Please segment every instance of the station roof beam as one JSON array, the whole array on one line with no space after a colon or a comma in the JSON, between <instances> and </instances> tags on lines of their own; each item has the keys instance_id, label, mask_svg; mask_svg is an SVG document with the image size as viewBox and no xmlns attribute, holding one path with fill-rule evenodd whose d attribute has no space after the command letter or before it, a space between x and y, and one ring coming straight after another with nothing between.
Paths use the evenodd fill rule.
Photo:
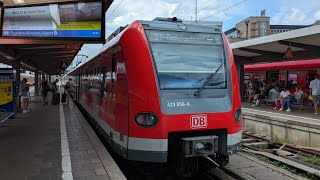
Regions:
<instances>
[{"instance_id":1,"label":"station roof beam","mask_svg":"<svg viewBox=\"0 0 320 180\"><path fill-rule=\"evenodd\" d=\"M234 43L231 44L235 58L235 60L240 62L240 64L252 64L264 62L277 62L286 60L284 56L289 47L290 47L293 52L293 58L289 59L292 60L311 59L320 58L320 25L313 26L288 32L263 37Z\"/></svg>"}]
</instances>

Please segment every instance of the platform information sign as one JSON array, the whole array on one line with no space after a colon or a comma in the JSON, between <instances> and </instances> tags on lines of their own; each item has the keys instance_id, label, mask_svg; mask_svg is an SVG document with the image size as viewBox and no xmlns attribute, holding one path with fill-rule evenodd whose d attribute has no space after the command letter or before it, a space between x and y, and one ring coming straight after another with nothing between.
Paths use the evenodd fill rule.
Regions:
<instances>
[{"instance_id":1,"label":"platform information sign","mask_svg":"<svg viewBox=\"0 0 320 180\"><path fill-rule=\"evenodd\" d=\"M57 4L53 4L29 7L24 7L4 8L4 15L2 35L4 37L24 37L47 38L95 38L99 39L102 38L102 2L78 2L80 3Z\"/></svg>"}]
</instances>

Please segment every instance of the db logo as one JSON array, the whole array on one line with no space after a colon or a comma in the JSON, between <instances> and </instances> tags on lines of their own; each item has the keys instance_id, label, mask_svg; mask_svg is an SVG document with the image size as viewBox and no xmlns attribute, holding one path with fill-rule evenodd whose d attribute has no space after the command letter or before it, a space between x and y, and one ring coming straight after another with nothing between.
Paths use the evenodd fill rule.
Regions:
<instances>
[{"instance_id":1,"label":"db logo","mask_svg":"<svg viewBox=\"0 0 320 180\"><path fill-rule=\"evenodd\" d=\"M206 128L207 126L207 115L192 115L190 116L191 128L195 129L196 128Z\"/></svg>"}]
</instances>

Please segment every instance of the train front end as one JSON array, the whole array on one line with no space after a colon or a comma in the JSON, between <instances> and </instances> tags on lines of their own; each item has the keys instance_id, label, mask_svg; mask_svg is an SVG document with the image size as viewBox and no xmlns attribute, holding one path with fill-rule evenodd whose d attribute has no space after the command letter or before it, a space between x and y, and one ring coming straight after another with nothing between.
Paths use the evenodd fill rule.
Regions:
<instances>
[{"instance_id":1,"label":"train front end","mask_svg":"<svg viewBox=\"0 0 320 180\"><path fill-rule=\"evenodd\" d=\"M128 148L129 152L128 159L157 162L167 162L175 168L179 174L187 175L196 173L202 165L225 166L228 162L228 156L239 149L242 134L241 130L242 126L241 107L237 74L232 52L226 39L220 27L186 24L178 21L153 21L141 22L141 26L136 28L143 31L151 61L150 66L142 56L142 52L136 52L135 63L145 65L139 69L135 69L135 84L130 86L136 87L131 90L131 101L136 105L130 109L131 118L135 120L134 125L131 124L129 132L130 136ZM130 148L140 148L135 150L130 152ZM148 71L148 67L152 68L152 72ZM143 49L144 44L140 44ZM138 96L146 97L144 99Z\"/></svg>"}]
</instances>

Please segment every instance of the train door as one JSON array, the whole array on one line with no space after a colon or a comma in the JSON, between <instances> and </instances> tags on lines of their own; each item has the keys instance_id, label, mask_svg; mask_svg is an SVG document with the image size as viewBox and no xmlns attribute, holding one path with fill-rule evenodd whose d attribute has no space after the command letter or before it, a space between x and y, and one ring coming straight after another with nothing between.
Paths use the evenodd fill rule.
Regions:
<instances>
[{"instance_id":1,"label":"train door","mask_svg":"<svg viewBox=\"0 0 320 180\"><path fill-rule=\"evenodd\" d=\"M280 82L279 86L280 88L287 87L287 71L281 71L279 72L280 76Z\"/></svg>"},{"instance_id":2,"label":"train door","mask_svg":"<svg viewBox=\"0 0 320 180\"><path fill-rule=\"evenodd\" d=\"M112 54L111 57L111 72L109 73L110 75L109 87L109 91L110 105L109 103L110 110L109 108L111 116L110 117L112 125L113 131L111 137L112 135L113 142L114 140L117 144L117 139L116 134L117 136L117 131L115 125L115 95L116 97L115 88L116 79L115 76L115 70L116 58L116 54Z\"/></svg>"},{"instance_id":3,"label":"train door","mask_svg":"<svg viewBox=\"0 0 320 180\"><path fill-rule=\"evenodd\" d=\"M98 103L99 103L98 109L98 113L99 117L102 121L104 121L102 128L103 128L110 138L108 140L112 147L112 144L110 140L113 139L114 133L114 117L113 119L114 114L112 112L111 107L112 103L111 80L111 55L103 55L101 60L99 61L100 65L100 70L99 91Z\"/></svg>"},{"instance_id":4,"label":"train door","mask_svg":"<svg viewBox=\"0 0 320 180\"><path fill-rule=\"evenodd\" d=\"M94 71L94 67L92 63L90 63L89 66L89 70L88 85L88 90L89 88L87 95L87 105L91 112L93 109L93 83Z\"/></svg>"},{"instance_id":5,"label":"train door","mask_svg":"<svg viewBox=\"0 0 320 180\"><path fill-rule=\"evenodd\" d=\"M114 64L113 65L113 76L115 83L114 82L115 104L115 127L118 136L116 137L115 141L117 141L121 148L120 147L120 152L125 158L127 153L126 149L128 149L129 124L128 119L129 108L128 105L128 83L126 73L126 69L125 62L122 50L117 52Z\"/></svg>"},{"instance_id":6,"label":"train door","mask_svg":"<svg viewBox=\"0 0 320 180\"><path fill-rule=\"evenodd\" d=\"M266 80L269 82L276 82L274 83L279 84L279 71L268 71L266 72L267 76Z\"/></svg>"},{"instance_id":7,"label":"train door","mask_svg":"<svg viewBox=\"0 0 320 180\"><path fill-rule=\"evenodd\" d=\"M99 83L100 79L100 64L97 62L95 62L93 82L93 112L96 117L95 118L97 117L99 110L99 95L100 81Z\"/></svg>"},{"instance_id":8,"label":"train door","mask_svg":"<svg viewBox=\"0 0 320 180\"><path fill-rule=\"evenodd\" d=\"M112 77L112 73L113 69L112 67L115 61L115 56L112 54L105 54L100 61L101 75L102 78L100 82L100 87L101 87L99 99L99 105L98 114L101 119L105 122L103 127L102 127L106 132L110 138L108 140L113 148L115 147L114 145L115 127L115 120L113 96L114 96L114 90L113 86L114 82Z\"/></svg>"}]
</instances>

